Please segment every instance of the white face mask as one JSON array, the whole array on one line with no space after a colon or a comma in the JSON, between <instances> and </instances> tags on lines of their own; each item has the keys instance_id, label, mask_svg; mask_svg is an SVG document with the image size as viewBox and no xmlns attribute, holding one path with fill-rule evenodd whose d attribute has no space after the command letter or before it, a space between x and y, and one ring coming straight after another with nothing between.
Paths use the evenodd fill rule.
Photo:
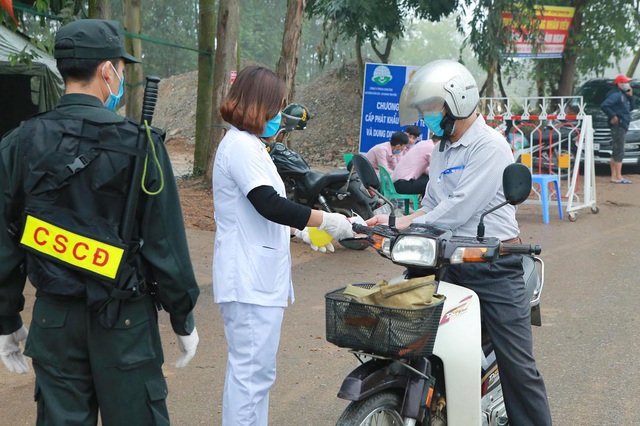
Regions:
<instances>
[{"instance_id":1,"label":"white face mask","mask_svg":"<svg viewBox=\"0 0 640 426\"><path fill-rule=\"evenodd\" d=\"M124 77L120 77L116 69L111 62L108 62L111 66L119 80L119 90L118 94L113 94L109 85L106 81L104 74L104 68L106 64L103 67L103 73L102 77L109 91L110 95L108 99L106 100L105 105L106 108L114 112L116 106L123 94L124 90Z\"/></svg>"},{"instance_id":2,"label":"white face mask","mask_svg":"<svg viewBox=\"0 0 640 426\"><path fill-rule=\"evenodd\" d=\"M625 83L621 85L621 89L625 91L627 91L631 89L631 87L629 83Z\"/></svg>"}]
</instances>

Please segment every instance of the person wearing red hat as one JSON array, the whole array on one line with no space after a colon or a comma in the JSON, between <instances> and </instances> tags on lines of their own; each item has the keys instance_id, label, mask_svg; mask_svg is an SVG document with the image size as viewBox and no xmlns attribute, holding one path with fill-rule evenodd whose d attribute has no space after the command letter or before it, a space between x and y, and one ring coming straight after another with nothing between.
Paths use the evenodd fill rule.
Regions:
<instances>
[{"instance_id":1,"label":"person wearing red hat","mask_svg":"<svg viewBox=\"0 0 640 426\"><path fill-rule=\"evenodd\" d=\"M612 183L630 184L632 182L622 176L622 163L624 156L626 135L628 131L631 119L630 111L636 108L636 99L633 95L632 88L630 84L631 79L621 73L612 81L616 87L609 91L606 98L600 106L607 116L612 138L612 156L610 160L611 178Z\"/></svg>"}]
</instances>

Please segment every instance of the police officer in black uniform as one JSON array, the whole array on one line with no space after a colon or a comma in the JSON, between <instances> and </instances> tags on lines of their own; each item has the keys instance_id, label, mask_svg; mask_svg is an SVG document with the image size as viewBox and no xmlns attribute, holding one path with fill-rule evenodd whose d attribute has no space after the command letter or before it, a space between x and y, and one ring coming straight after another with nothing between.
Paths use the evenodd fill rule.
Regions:
<instances>
[{"instance_id":1,"label":"police officer in black uniform","mask_svg":"<svg viewBox=\"0 0 640 426\"><path fill-rule=\"evenodd\" d=\"M10 371L26 373L29 369L19 346L26 339L25 355L31 357L36 376L35 394L38 407L38 425L96 425L99 411L103 426L169 424L166 402L167 388L162 372L163 356L157 320L157 308L167 310L182 354L175 366L184 367L194 355L199 341L192 314L199 292L190 261L180 204L169 158L163 143L164 134L151 127L139 131L139 125L112 112L123 92L124 63L140 62L125 52L123 38L116 22L100 20L79 20L62 27L56 35L54 56L67 88L56 109L30 118L0 141L0 358ZM27 276L37 290L30 330L23 325L20 314L24 304L23 290ZM136 164L144 164L141 180L133 179ZM131 222L130 233L122 225Z\"/></svg>"}]
</instances>

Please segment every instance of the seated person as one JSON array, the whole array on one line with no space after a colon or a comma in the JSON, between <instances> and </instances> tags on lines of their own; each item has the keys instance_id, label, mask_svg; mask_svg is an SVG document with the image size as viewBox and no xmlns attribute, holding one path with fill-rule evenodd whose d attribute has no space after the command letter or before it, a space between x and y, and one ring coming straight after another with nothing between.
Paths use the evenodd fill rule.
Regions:
<instances>
[{"instance_id":1,"label":"seated person","mask_svg":"<svg viewBox=\"0 0 640 426\"><path fill-rule=\"evenodd\" d=\"M390 174L395 168L397 163L401 157L405 146L408 142L408 137L406 133L402 132L393 133L389 142L383 142L372 147L366 154L367 158L373 166L376 172L379 173L379 165L383 166Z\"/></svg>"},{"instance_id":2,"label":"seated person","mask_svg":"<svg viewBox=\"0 0 640 426\"><path fill-rule=\"evenodd\" d=\"M432 134L430 139L416 143L414 147L405 153L398 163L391 176L395 188L398 193L405 194L413 194L424 195L426 186L429 179L429 169L434 143L441 139L437 136Z\"/></svg>"},{"instance_id":3,"label":"seated person","mask_svg":"<svg viewBox=\"0 0 640 426\"><path fill-rule=\"evenodd\" d=\"M407 134L408 138L408 142L406 146L405 145L404 153L405 153L413 147L415 146L415 145L418 141L421 135L421 129L417 126L413 125L409 125L405 130L406 135Z\"/></svg>"}]
</instances>

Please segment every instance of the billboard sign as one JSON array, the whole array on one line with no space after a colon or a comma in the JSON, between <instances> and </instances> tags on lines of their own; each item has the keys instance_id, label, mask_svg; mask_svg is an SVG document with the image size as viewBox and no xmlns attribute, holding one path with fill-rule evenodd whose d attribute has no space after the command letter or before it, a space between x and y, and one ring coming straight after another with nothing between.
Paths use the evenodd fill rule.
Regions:
<instances>
[{"instance_id":1,"label":"billboard sign","mask_svg":"<svg viewBox=\"0 0 640 426\"><path fill-rule=\"evenodd\" d=\"M521 57L532 58L558 58L562 57L568 36L575 9L572 7L548 6L534 6L536 10L537 22L538 24L537 29L543 32L544 39L535 52L534 47L518 29L512 27L513 21L513 17L511 13L503 13L502 17L505 27L511 28L512 37L503 56L517 58Z\"/></svg>"},{"instance_id":2,"label":"billboard sign","mask_svg":"<svg viewBox=\"0 0 640 426\"><path fill-rule=\"evenodd\" d=\"M399 102L402 89L411 76L419 67L415 66L406 66L370 63L366 63L365 68L359 148L359 152L366 152L372 147L377 144L389 141L391 136L395 132L404 130L407 126L400 126L399 115ZM422 131L422 139L426 139L428 130L422 119L415 123Z\"/></svg>"}]
</instances>

